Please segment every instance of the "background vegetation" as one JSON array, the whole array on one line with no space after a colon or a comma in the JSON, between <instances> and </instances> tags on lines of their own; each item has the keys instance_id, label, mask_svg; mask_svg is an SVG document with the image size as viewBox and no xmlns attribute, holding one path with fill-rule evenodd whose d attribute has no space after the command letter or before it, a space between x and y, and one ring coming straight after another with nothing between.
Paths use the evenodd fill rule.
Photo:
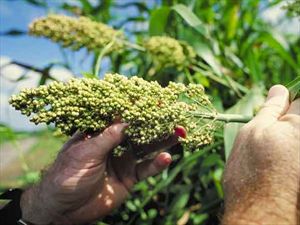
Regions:
<instances>
[{"instance_id":1,"label":"background vegetation","mask_svg":"<svg viewBox=\"0 0 300 225\"><path fill-rule=\"evenodd\" d=\"M204 86L216 108L221 112L240 113L246 115L252 115L262 102L267 89L275 83L287 84L300 74L300 41L299 34L286 34L279 31L270 23L262 19L261 12L282 3L278 0L267 1L259 0L172 0L150 1L134 0L130 1L112 0L95 1L81 0L60 1L55 7L51 6L51 11L77 16L82 15L124 30L129 39L138 43L145 38L156 35L164 35L188 42L197 53L197 65L182 71L171 68L154 71L152 62L147 55L139 51L125 51L121 54L112 54L104 58L107 63L101 67L101 74L108 71L116 72L130 76L137 75L148 80L156 80L164 86L168 81L200 83ZM171 148L174 160L170 168L159 175L138 184L128 201L112 214L103 219L102 224L218 224L222 213L223 190L220 184L225 162L240 124L228 124L219 128L215 135L215 142L193 153L185 152L179 145ZM16 132L3 124L0 128L1 147L10 145L11 151L19 151L19 160L2 174L0 187L15 186L25 186L38 181L40 169L51 163L64 140L51 134L51 128L36 133ZM36 68L32 64L29 69L38 71L40 75L40 85L52 79L49 72L53 67L60 65L72 71L75 76L82 76L72 69L73 62L68 55L77 54L62 50L65 61L54 63L50 63L44 68ZM37 0L26 0L27 3L50 10L49 1ZM89 54L93 59L89 68L94 69L99 52L90 52ZM26 31L13 30L2 33L6 35L27 35ZM24 143L31 139L36 141L24 152ZM22 174L15 172L22 170Z\"/></svg>"}]
</instances>

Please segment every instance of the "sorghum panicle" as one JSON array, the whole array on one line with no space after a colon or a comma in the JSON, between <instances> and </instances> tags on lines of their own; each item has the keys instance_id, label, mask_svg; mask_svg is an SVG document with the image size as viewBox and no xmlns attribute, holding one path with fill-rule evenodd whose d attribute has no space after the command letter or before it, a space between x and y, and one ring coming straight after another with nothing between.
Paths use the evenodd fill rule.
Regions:
<instances>
[{"instance_id":1,"label":"sorghum panicle","mask_svg":"<svg viewBox=\"0 0 300 225\"><path fill-rule=\"evenodd\" d=\"M212 133L214 129L214 123L209 122L204 119L195 118L191 116L190 112L197 111L205 111L213 108L201 85L195 84L191 84L187 86L179 83L170 82L167 87L162 87L155 81L149 82L135 76L130 78L117 74L106 74L103 80L93 79L71 79L68 83L57 82L53 82L46 86L41 86L37 88L23 90L17 95L11 96L10 103L15 109L19 110L24 114L31 117L31 121L37 124L42 123L48 124L52 123L64 133L70 135L77 131L89 133L89 132L100 131L112 124L115 118L119 117L130 126L125 131L129 141L135 145L147 144L164 140L172 135L176 126L181 125L187 130L187 138L180 138L180 142L190 149L195 149L202 145L212 142ZM191 102L185 102L181 100L182 96L189 98Z\"/></svg>"},{"instance_id":2,"label":"sorghum panicle","mask_svg":"<svg viewBox=\"0 0 300 225\"><path fill-rule=\"evenodd\" d=\"M77 50L84 47L89 50L100 50L114 40L113 45L109 51L115 51L120 50L124 47L121 40L124 39L124 34L120 31L115 30L105 24L98 22L92 20L86 17L82 17L76 18L70 17L63 15L59 15L53 14L46 17L37 19L30 24L29 29L29 33L34 36L45 37L50 39L54 42L60 43L63 47L69 47L73 50Z\"/></svg>"},{"instance_id":3,"label":"sorghum panicle","mask_svg":"<svg viewBox=\"0 0 300 225\"><path fill-rule=\"evenodd\" d=\"M190 65L195 59L196 55L193 49L187 43L183 41L179 41L170 37L160 36L154 36L145 41L143 45L149 53L153 59L155 65L158 69L169 67L174 67L180 70Z\"/></svg>"}]
</instances>

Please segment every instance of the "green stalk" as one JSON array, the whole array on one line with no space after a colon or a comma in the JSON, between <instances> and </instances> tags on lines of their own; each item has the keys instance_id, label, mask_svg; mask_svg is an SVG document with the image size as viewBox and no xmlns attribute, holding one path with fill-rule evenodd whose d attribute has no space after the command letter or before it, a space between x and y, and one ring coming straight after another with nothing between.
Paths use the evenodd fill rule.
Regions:
<instances>
[{"instance_id":1,"label":"green stalk","mask_svg":"<svg viewBox=\"0 0 300 225\"><path fill-rule=\"evenodd\" d=\"M116 40L116 38L113 38L113 39L110 43L106 45L100 53L97 59L96 64L94 69L94 71L95 69L94 74L98 76L100 71L100 68L102 59L104 56L110 49L113 45Z\"/></svg>"},{"instance_id":2,"label":"green stalk","mask_svg":"<svg viewBox=\"0 0 300 225\"><path fill-rule=\"evenodd\" d=\"M127 46L140 51L144 52L147 50L145 48L141 46L125 40L122 40L123 43Z\"/></svg>"},{"instance_id":3,"label":"green stalk","mask_svg":"<svg viewBox=\"0 0 300 225\"><path fill-rule=\"evenodd\" d=\"M221 121L227 123L233 122L242 123L246 123L250 121L253 117L252 116L248 116L237 114L231 114L213 113L209 113L193 112L192 115L197 118L211 119L214 120Z\"/></svg>"},{"instance_id":4,"label":"green stalk","mask_svg":"<svg viewBox=\"0 0 300 225\"><path fill-rule=\"evenodd\" d=\"M121 41L127 46L140 51L144 52L146 51L145 48L142 47L136 44L132 43L128 41L122 40L117 40L115 37L109 44L104 47L97 58L96 65L95 63L94 73L98 76L100 69L102 59L107 52L108 52L115 42L116 41Z\"/></svg>"}]
</instances>

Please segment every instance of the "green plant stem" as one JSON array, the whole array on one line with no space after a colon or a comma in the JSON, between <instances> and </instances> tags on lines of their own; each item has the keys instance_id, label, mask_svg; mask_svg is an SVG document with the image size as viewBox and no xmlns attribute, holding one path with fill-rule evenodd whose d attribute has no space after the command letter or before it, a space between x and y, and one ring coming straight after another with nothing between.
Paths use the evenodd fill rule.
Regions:
<instances>
[{"instance_id":1,"label":"green plant stem","mask_svg":"<svg viewBox=\"0 0 300 225\"><path fill-rule=\"evenodd\" d=\"M125 40L117 40L115 37L109 44L104 47L97 58L97 60L95 66L94 73L98 76L100 69L102 59L107 52L108 52L115 42L116 41L121 41L127 46L140 51L144 52L147 51L143 47Z\"/></svg>"},{"instance_id":2,"label":"green plant stem","mask_svg":"<svg viewBox=\"0 0 300 225\"><path fill-rule=\"evenodd\" d=\"M21 168L22 166L23 171L27 172L29 171L29 167L27 163L26 162L24 155L22 151L22 149L19 142L17 140L13 140L12 143L15 147L16 151L17 149L19 159L21 163Z\"/></svg>"},{"instance_id":3,"label":"green plant stem","mask_svg":"<svg viewBox=\"0 0 300 225\"><path fill-rule=\"evenodd\" d=\"M141 46L125 40L122 40L123 43L127 46L140 51L144 52L147 50L145 48Z\"/></svg>"},{"instance_id":4,"label":"green plant stem","mask_svg":"<svg viewBox=\"0 0 300 225\"><path fill-rule=\"evenodd\" d=\"M98 76L99 75L101 63L102 59L104 56L110 49L113 45L116 40L114 37L113 40L102 49L104 50L102 50L97 58L96 64L95 65L94 74Z\"/></svg>"},{"instance_id":5,"label":"green plant stem","mask_svg":"<svg viewBox=\"0 0 300 225\"><path fill-rule=\"evenodd\" d=\"M219 121L225 122L226 123L233 122L242 123L246 123L250 121L253 117L252 116L248 116L237 114L231 114L213 113L203 113L193 112L192 115L197 118L197 117L202 118L209 119L213 119Z\"/></svg>"}]
</instances>

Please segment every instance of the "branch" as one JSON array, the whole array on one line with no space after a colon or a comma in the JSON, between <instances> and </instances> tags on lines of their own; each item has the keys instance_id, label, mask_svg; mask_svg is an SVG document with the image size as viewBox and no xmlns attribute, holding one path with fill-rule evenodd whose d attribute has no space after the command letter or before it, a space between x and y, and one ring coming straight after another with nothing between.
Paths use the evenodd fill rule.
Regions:
<instances>
[{"instance_id":1,"label":"branch","mask_svg":"<svg viewBox=\"0 0 300 225\"><path fill-rule=\"evenodd\" d=\"M34 67L34 66L19 62L15 61L11 61L11 62L2 66L2 68L7 66L9 65L13 65L13 64L21 67L27 70L33 71L39 73L41 76L41 78L39 84L40 85L46 84L45 83L47 79L53 80L57 80L50 75L50 70L54 64L51 64L42 69Z\"/></svg>"}]
</instances>

